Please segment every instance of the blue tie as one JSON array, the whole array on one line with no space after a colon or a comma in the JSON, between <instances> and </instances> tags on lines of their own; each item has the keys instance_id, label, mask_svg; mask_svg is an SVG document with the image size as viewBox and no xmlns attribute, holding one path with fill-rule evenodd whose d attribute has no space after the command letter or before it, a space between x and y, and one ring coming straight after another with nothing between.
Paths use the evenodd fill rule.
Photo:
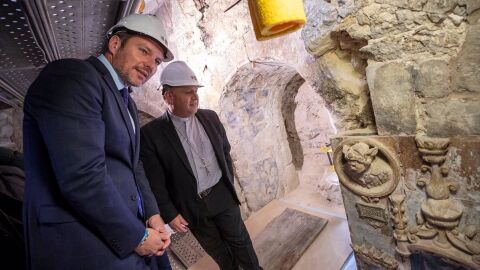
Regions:
<instances>
[{"instance_id":1,"label":"blue tie","mask_svg":"<svg viewBox=\"0 0 480 270\"><path fill-rule=\"evenodd\" d=\"M128 108L128 104L129 98L128 88L126 87L120 90L125 106Z\"/></svg>"},{"instance_id":2,"label":"blue tie","mask_svg":"<svg viewBox=\"0 0 480 270\"><path fill-rule=\"evenodd\" d=\"M128 88L126 87L120 90L122 97L124 103L128 111L129 94L128 89ZM138 210L139 212L142 217L144 216L142 204L142 201L140 193L138 190L138 185L137 188L137 202Z\"/></svg>"}]
</instances>

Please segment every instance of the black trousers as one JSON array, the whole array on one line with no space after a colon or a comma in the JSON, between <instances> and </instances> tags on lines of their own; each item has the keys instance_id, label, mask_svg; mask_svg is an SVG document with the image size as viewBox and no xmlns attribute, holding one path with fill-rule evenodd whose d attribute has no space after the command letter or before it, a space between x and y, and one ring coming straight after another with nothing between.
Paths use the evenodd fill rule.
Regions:
<instances>
[{"instance_id":1,"label":"black trousers","mask_svg":"<svg viewBox=\"0 0 480 270\"><path fill-rule=\"evenodd\" d=\"M201 214L198 219L198 224L192 230L192 232L206 252L212 257L219 266L221 270L236 270L240 267L245 270L257 270L262 269L259 264L258 259L252 244L249 234L241 217L240 211L231 194L221 181L214 188L209 196L199 201L201 205ZM225 201L226 197L231 197L231 203L224 203L228 208L217 213L219 204L214 198L221 195Z\"/></svg>"}]
</instances>

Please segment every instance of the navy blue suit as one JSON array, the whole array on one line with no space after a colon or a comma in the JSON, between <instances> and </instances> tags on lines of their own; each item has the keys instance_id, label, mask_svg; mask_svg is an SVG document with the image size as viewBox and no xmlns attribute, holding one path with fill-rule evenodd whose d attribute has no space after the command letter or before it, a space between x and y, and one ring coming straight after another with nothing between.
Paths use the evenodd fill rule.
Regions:
<instances>
[{"instance_id":1,"label":"navy blue suit","mask_svg":"<svg viewBox=\"0 0 480 270\"><path fill-rule=\"evenodd\" d=\"M125 104L108 70L98 59L92 57L87 60L64 59L48 64L29 88L24 105L24 125L23 130L26 182L24 205L24 225L27 250L27 266L31 269L150 269L150 259L140 257L134 252L145 232L145 219L159 212L139 159L139 125L134 101L130 99L129 110L135 122L136 134L133 129ZM137 191L142 195L144 217L139 214Z\"/></svg>"}]
</instances>

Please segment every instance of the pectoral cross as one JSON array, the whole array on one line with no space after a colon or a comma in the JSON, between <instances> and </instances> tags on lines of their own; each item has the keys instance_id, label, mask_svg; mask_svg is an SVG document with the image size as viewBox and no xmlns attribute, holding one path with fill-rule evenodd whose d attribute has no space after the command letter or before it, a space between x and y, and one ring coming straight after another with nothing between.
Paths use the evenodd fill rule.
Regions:
<instances>
[{"instance_id":1,"label":"pectoral cross","mask_svg":"<svg viewBox=\"0 0 480 270\"><path fill-rule=\"evenodd\" d=\"M205 168L207 176L208 175L209 175L210 172L208 168L209 164L207 160L204 158L200 158L204 168Z\"/></svg>"}]
</instances>

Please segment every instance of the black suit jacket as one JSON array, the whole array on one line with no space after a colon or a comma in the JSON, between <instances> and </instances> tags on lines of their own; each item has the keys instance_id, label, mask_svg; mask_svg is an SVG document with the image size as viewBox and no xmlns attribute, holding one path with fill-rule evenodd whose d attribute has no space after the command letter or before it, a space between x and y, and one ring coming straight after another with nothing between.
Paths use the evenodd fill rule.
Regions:
<instances>
[{"instance_id":1,"label":"black suit jacket","mask_svg":"<svg viewBox=\"0 0 480 270\"><path fill-rule=\"evenodd\" d=\"M24 105L24 122L23 131L26 183L24 202L24 223L27 246L27 261L31 269L145 269L145 260L134 253L145 231L145 223L138 215L136 196L138 187L142 196L146 219L159 211L139 159L139 126L134 101L130 99L129 110L135 122L136 130L135 134L126 108L110 74L105 66L94 56L87 60L65 59L48 64L29 88Z\"/></svg>"},{"instance_id":2,"label":"black suit jacket","mask_svg":"<svg viewBox=\"0 0 480 270\"><path fill-rule=\"evenodd\" d=\"M141 158L152 190L157 200L161 215L165 222L169 222L180 213L194 228L197 217L201 214L198 206L197 183L186 154L173 124L167 112L141 128ZM198 109L196 116L204 128L211 142L221 170L223 175L221 179L233 197L236 203L240 204L234 188L233 168L230 153L230 147L225 130L216 113L210 110ZM218 207L228 206L229 193L216 199Z\"/></svg>"}]
</instances>

